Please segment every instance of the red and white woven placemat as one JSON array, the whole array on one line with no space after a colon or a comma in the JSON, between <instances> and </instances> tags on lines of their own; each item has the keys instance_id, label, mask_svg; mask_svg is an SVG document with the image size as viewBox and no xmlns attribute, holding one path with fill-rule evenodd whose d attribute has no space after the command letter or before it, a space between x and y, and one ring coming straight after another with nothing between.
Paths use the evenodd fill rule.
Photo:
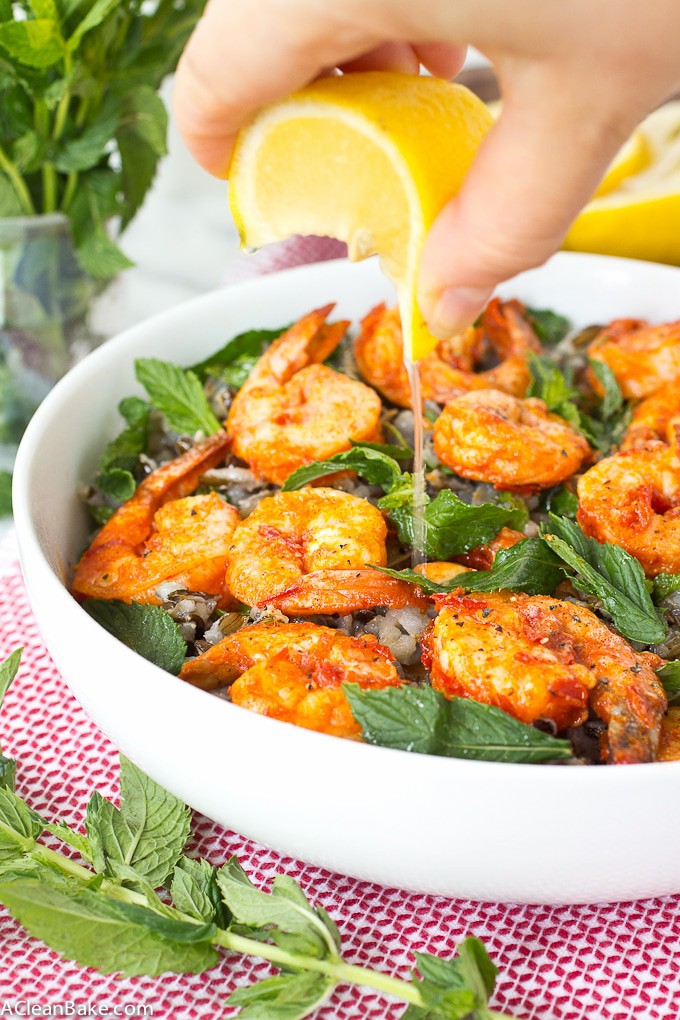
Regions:
<instances>
[{"instance_id":1,"label":"red and white woven placemat","mask_svg":"<svg viewBox=\"0 0 680 1020\"><path fill-rule=\"evenodd\" d=\"M532 907L470 902L404 892L346 878L280 855L195 815L193 851L219 864L235 852L254 881L267 884L278 870L296 877L311 898L325 907L339 924L347 960L407 977L414 949L451 956L459 939L470 933L482 938L501 971L494 1006L530 1020L679 1020L680 1006L680 896L624 904L574 907ZM43 645L29 605L11 536L0 549L0 657L4 658L20 643L25 649L18 678L6 698L0 722L0 740L5 753L18 758L17 790L41 814L82 828L86 803L93 788L115 800L118 795L117 751L75 701ZM76 967L28 936L3 908L0 912L0 1009L15 1003L19 1015L27 1016L27 1004L42 1008L68 1002L80 1008L117 1010L122 1017L125 1007L149 1006L155 1020L216 1020L225 1016L224 1001L231 990L270 973L268 965L227 955L216 969L203 975L121 979ZM396 1020L406 1008L374 993L342 986L318 1016L319 1020ZM305 249L296 245L278 265L302 262ZM338 250L317 246L313 254L334 257Z\"/></svg>"}]
</instances>

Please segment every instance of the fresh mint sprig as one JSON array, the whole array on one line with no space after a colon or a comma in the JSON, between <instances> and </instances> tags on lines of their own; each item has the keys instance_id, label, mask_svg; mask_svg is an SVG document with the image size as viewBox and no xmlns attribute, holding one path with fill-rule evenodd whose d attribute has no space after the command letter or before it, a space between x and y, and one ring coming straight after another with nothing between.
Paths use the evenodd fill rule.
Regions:
<instances>
[{"instance_id":1,"label":"fresh mint sprig","mask_svg":"<svg viewBox=\"0 0 680 1020\"><path fill-rule=\"evenodd\" d=\"M618 546L610 543L600 543L584 534L579 525L572 521L549 514L549 522L543 526L543 537L555 554L576 572L570 582L580 593L598 598L619 632L626 638L646 644L655 644L663 641L667 634L667 627L654 606L643 570L638 560Z\"/></svg>"},{"instance_id":2,"label":"fresh mint sprig","mask_svg":"<svg viewBox=\"0 0 680 1020\"><path fill-rule=\"evenodd\" d=\"M343 688L355 719L361 725L363 739L371 744L425 754L449 757L502 762L544 763L570 759L573 754L570 744L516 720L501 709L461 697L447 698L429 686L416 687L406 686L377 690L363 689L357 684L344 683Z\"/></svg>"},{"instance_id":3,"label":"fresh mint sprig","mask_svg":"<svg viewBox=\"0 0 680 1020\"><path fill-rule=\"evenodd\" d=\"M0 7L0 84L3 100L0 122L0 216L30 216L61 211L69 218L79 264L91 276L105 281L131 264L110 235L109 224L116 217L124 228L139 209L155 175L158 161L166 152L167 112L156 90L172 70L204 6L203 0L150 0L142 5L134 0L92 0L56 3L51 0L4 0Z\"/></svg>"},{"instance_id":4,"label":"fresh mint sprig","mask_svg":"<svg viewBox=\"0 0 680 1020\"><path fill-rule=\"evenodd\" d=\"M135 370L137 379L146 389L153 406L164 414L171 428L179 432L191 434L200 431L208 436L220 430L221 426L211 409L199 378L190 370L185 370L174 364L153 358L140 358L135 361Z\"/></svg>"},{"instance_id":5,"label":"fresh mint sprig","mask_svg":"<svg viewBox=\"0 0 680 1020\"><path fill-rule=\"evenodd\" d=\"M452 961L422 954L417 957L419 972L409 982L344 961L338 928L322 907L311 904L298 884L286 875L277 875L268 893L253 884L235 857L219 867L183 854L189 833L188 808L121 756L122 801L119 809L95 792L87 808L86 836L61 823L49 825L9 788L0 788L0 900L31 935L42 940L66 958L108 974L157 976L167 972L200 973L218 965L222 952L251 955L269 961L281 972L247 989L237 989L226 1004L241 1009L239 1016L272 1020L303 1020L331 996L337 984L348 982L377 990L409 1004L406 1016L423 1020L513 1020L487 1007L495 985L496 970L480 941L471 937L462 941ZM56 836L80 854L80 861L40 842L43 831ZM0 693L9 685L19 663L19 649L0 668ZM171 898L158 896L160 886L169 889Z\"/></svg>"}]
</instances>

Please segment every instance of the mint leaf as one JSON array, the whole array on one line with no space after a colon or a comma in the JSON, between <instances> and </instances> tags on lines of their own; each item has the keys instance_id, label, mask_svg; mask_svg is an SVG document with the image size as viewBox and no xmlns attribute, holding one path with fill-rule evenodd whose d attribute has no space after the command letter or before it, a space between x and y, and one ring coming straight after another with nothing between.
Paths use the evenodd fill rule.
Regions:
<instances>
[{"instance_id":1,"label":"mint leaf","mask_svg":"<svg viewBox=\"0 0 680 1020\"><path fill-rule=\"evenodd\" d=\"M158 976L168 971L180 973L199 973L215 965L219 957L209 941L215 930L211 925L197 925L165 918L146 908L129 903L114 901L46 868L41 868L35 875L7 874L0 875L0 900L31 935L42 940L66 958L84 966L93 967L103 973L119 973L127 977L139 975Z\"/></svg>"},{"instance_id":2,"label":"mint leaf","mask_svg":"<svg viewBox=\"0 0 680 1020\"><path fill-rule=\"evenodd\" d=\"M421 978L414 973L413 984L417 987L425 1003L425 1007L410 1006L404 1015L404 1020L492 1020L514 1020L510 1015L488 1010L487 1003L494 990L497 970L479 939L469 936L460 943L457 954L452 960L446 960L424 953L415 954Z\"/></svg>"},{"instance_id":3,"label":"mint leaf","mask_svg":"<svg viewBox=\"0 0 680 1020\"><path fill-rule=\"evenodd\" d=\"M121 224L123 229L132 220L142 204L155 176L160 157L166 154L166 144L168 115L164 104L151 85L142 85L125 97L121 121L116 134L121 163L121 182L123 194L123 207L121 213Z\"/></svg>"},{"instance_id":4,"label":"mint leaf","mask_svg":"<svg viewBox=\"0 0 680 1020\"><path fill-rule=\"evenodd\" d=\"M119 412L129 425L107 445L100 459L99 467L100 473L104 474L113 468L132 472L136 466L140 455L145 452L147 447L151 406L136 396L122 399L118 407Z\"/></svg>"},{"instance_id":5,"label":"mint leaf","mask_svg":"<svg viewBox=\"0 0 680 1020\"><path fill-rule=\"evenodd\" d=\"M425 552L430 559L445 560L491 542L503 527L521 530L526 523L527 513L525 505L504 506L500 504L486 503L475 506L462 501L450 490L446 489L439 492L434 500L427 503L424 510L425 528ZM390 518L396 526L400 540L404 545L414 546L413 477L409 474L404 474L395 481L387 495L381 499L378 505L380 509L388 510Z\"/></svg>"},{"instance_id":6,"label":"mint leaf","mask_svg":"<svg viewBox=\"0 0 680 1020\"><path fill-rule=\"evenodd\" d=\"M223 928L227 926L227 919L217 885L217 869L205 860L195 860L182 855L177 862L172 874L171 893L175 907L182 912L202 921L209 922L214 920Z\"/></svg>"},{"instance_id":7,"label":"mint leaf","mask_svg":"<svg viewBox=\"0 0 680 1020\"><path fill-rule=\"evenodd\" d=\"M680 660L671 660L655 671L660 679L663 685L668 700L669 706L680 703Z\"/></svg>"},{"instance_id":8,"label":"mint leaf","mask_svg":"<svg viewBox=\"0 0 680 1020\"><path fill-rule=\"evenodd\" d=\"M34 840L44 830L44 824L40 816L29 808L21 798L17 796L9 786L4 785L0 787L0 861L5 861L21 857L24 851L25 842Z\"/></svg>"},{"instance_id":9,"label":"mint leaf","mask_svg":"<svg viewBox=\"0 0 680 1020\"><path fill-rule=\"evenodd\" d=\"M537 763L558 761L573 757L568 741L560 740L516 720L498 708L460 697L449 700L429 686L391 688L380 690L364 690L357 684L344 683L343 689L348 699L353 716L362 728L363 739L372 744L426 754L488 761Z\"/></svg>"},{"instance_id":10,"label":"mint leaf","mask_svg":"<svg viewBox=\"0 0 680 1020\"><path fill-rule=\"evenodd\" d=\"M137 485L135 478L129 471L118 468L115 468L105 473L97 476L95 484L104 496L118 503L123 503L134 495Z\"/></svg>"},{"instance_id":11,"label":"mint leaf","mask_svg":"<svg viewBox=\"0 0 680 1020\"><path fill-rule=\"evenodd\" d=\"M77 850L80 855L84 860L91 861L91 853L88 839L85 835L74 830L64 822L53 823L45 824L44 829L55 836L68 845Z\"/></svg>"},{"instance_id":12,"label":"mint leaf","mask_svg":"<svg viewBox=\"0 0 680 1020\"><path fill-rule=\"evenodd\" d=\"M16 761L7 757L0 753L0 788L5 787L14 793L16 780Z\"/></svg>"},{"instance_id":13,"label":"mint leaf","mask_svg":"<svg viewBox=\"0 0 680 1020\"><path fill-rule=\"evenodd\" d=\"M96 27L117 7L121 4L122 0L94 0L87 13L68 40L68 47L70 51L74 51L79 45L84 35Z\"/></svg>"},{"instance_id":14,"label":"mint leaf","mask_svg":"<svg viewBox=\"0 0 680 1020\"><path fill-rule=\"evenodd\" d=\"M557 516L566 517L570 519L575 519L578 509L578 498L571 490L564 485L555 488L546 490L543 496L542 503L542 509Z\"/></svg>"},{"instance_id":15,"label":"mint leaf","mask_svg":"<svg viewBox=\"0 0 680 1020\"><path fill-rule=\"evenodd\" d=\"M334 979L310 972L309 973L287 974L268 978L248 988L237 989L225 1000L228 1007L243 1007L238 1015L241 1020L299 1020L310 1015L324 1003L336 985Z\"/></svg>"},{"instance_id":16,"label":"mint leaf","mask_svg":"<svg viewBox=\"0 0 680 1020\"><path fill-rule=\"evenodd\" d=\"M50 18L37 18L32 20L18 21L10 21L0 24L0 45L13 57L21 63L30 67L42 70L55 64L63 58L65 47L57 22Z\"/></svg>"},{"instance_id":17,"label":"mint leaf","mask_svg":"<svg viewBox=\"0 0 680 1020\"><path fill-rule=\"evenodd\" d=\"M154 406L164 414L171 428L190 434L201 431L207 436L219 431L221 427L211 410L202 386L197 376L190 370L186 371L173 364L156 359L144 358L135 360L136 378L146 389Z\"/></svg>"},{"instance_id":18,"label":"mint leaf","mask_svg":"<svg viewBox=\"0 0 680 1020\"><path fill-rule=\"evenodd\" d=\"M337 929L328 927L326 912L320 913L311 905L298 885L290 877L277 875L270 894L256 888L250 881L236 858L232 857L218 872L217 879L224 903L237 922L261 931L283 948L317 957L336 956Z\"/></svg>"},{"instance_id":19,"label":"mint leaf","mask_svg":"<svg viewBox=\"0 0 680 1020\"><path fill-rule=\"evenodd\" d=\"M178 626L160 606L142 604L134 602L129 604L118 600L85 599L82 604L87 613L111 634L139 654L161 668L176 675L180 670L186 656L186 643L181 636Z\"/></svg>"},{"instance_id":20,"label":"mint leaf","mask_svg":"<svg viewBox=\"0 0 680 1020\"><path fill-rule=\"evenodd\" d=\"M529 354L528 362L532 378L526 397L537 397L544 401L549 411L558 415L579 430L582 424L580 412L575 402L577 393L570 384L554 362L549 357Z\"/></svg>"},{"instance_id":21,"label":"mint leaf","mask_svg":"<svg viewBox=\"0 0 680 1020\"><path fill-rule=\"evenodd\" d=\"M654 578L653 585L653 592L654 600L657 604L663 601L680 590L680 574L661 573Z\"/></svg>"},{"instance_id":22,"label":"mint leaf","mask_svg":"<svg viewBox=\"0 0 680 1020\"><path fill-rule=\"evenodd\" d=\"M4 697L17 674L20 663L23 648L19 647L12 652L0 665L0 708L2 705Z\"/></svg>"},{"instance_id":23,"label":"mint leaf","mask_svg":"<svg viewBox=\"0 0 680 1020\"><path fill-rule=\"evenodd\" d=\"M589 359L588 364L604 391L599 412L601 418L607 420L618 414L622 411L624 404L623 394L611 369L603 362L593 359Z\"/></svg>"},{"instance_id":24,"label":"mint leaf","mask_svg":"<svg viewBox=\"0 0 680 1020\"><path fill-rule=\"evenodd\" d=\"M101 161L114 134L121 114L119 101L109 101L101 111L98 118L83 132L65 142L54 159L55 168L63 173L80 172L90 169Z\"/></svg>"},{"instance_id":25,"label":"mint leaf","mask_svg":"<svg viewBox=\"0 0 680 1020\"><path fill-rule=\"evenodd\" d=\"M541 342L548 346L555 346L566 336L570 328L570 321L565 317L549 309L539 309L526 306L525 311L526 317Z\"/></svg>"},{"instance_id":26,"label":"mint leaf","mask_svg":"<svg viewBox=\"0 0 680 1020\"><path fill-rule=\"evenodd\" d=\"M11 516L12 512L12 474L7 471L0 471L0 516Z\"/></svg>"},{"instance_id":27,"label":"mint leaf","mask_svg":"<svg viewBox=\"0 0 680 1020\"><path fill-rule=\"evenodd\" d=\"M655 644L665 640L667 628L654 607L640 562L620 547L609 543L600 543L584 534L579 525L564 518L558 518L551 514L548 523L542 527L543 537L553 551L566 563L576 571L576 576L570 580L577 591L598 598L623 637L648 644Z\"/></svg>"},{"instance_id":28,"label":"mint leaf","mask_svg":"<svg viewBox=\"0 0 680 1020\"><path fill-rule=\"evenodd\" d=\"M506 549L499 550L490 569L485 571L476 571L460 575L459 586L465 590L485 592L504 590L511 590L524 592L530 595L552 594L559 583L564 579L565 571L559 559L551 549L547 548L544 541L538 538L527 538Z\"/></svg>"},{"instance_id":29,"label":"mint leaf","mask_svg":"<svg viewBox=\"0 0 680 1020\"><path fill-rule=\"evenodd\" d=\"M208 376L221 378L234 388L240 388L259 359L272 342L289 329L289 325L276 329L261 329L251 330L240 334L228 341L224 346L204 360L190 367L191 369L203 383Z\"/></svg>"},{"instance_id":30,"label":"mint leaf","mask_svg":"<svg viewBox=\"0 0 680 1020\"><path fill-rule=\"evenodd\" d=\"M414 453L413 449L404 443L396 444L373 443L361 441L350 440L353 449L371 450L381 454L397 461L408 461L412 460Z\"/></svg>"},{"instance_id":31,"label":"mint leaf","mask_svg":"<svg viewBox=\"0 0 680 1020\"><path fill-rule=\"evenodd\" d=\"M458 574L447 583L433 582L411 569L395 570L388 568L372 567L390 576L416 584L428 593L441 594L460 589L476 591L516 590L532 595L553 593L556 587L564 578L565 570L559 558L548 548L542 539L526 538L507 549L499 549L491 568L484 571L471 571Z\"/></svg>"},{"instance_id":32,"label":"mint leaf","mask_svg":"<svg viewBox=\"0 0 680 1020\"><path fill-rule=\"evenodd\" d=\"M115 875L116 869L109 866L109 862L119 862L132 868L134 872L155 888L164 883L178 860L189 834L189 810L180 800L157 784L121 755L120 759L121 805L119 810L95 791L87 807L86 828L96 871Z\"/></svg>"},{"instance_id":33,"label":"mint leaf","mask_svg":"<svg viewBox=\"0 0 680 1020\"><path fill-rule=\"evenodd\" d=\"M76 252L79 263L85 272L95 279L106 280L111 278L124 269L132 267L134 263L125 255L114 241L109 236L104 225L96 224L89 230L84 239L78 246Z\"/></svg>"},{"instance_id":34,"label":"mint leaf","mask_svg":"<svg viewBox=\"0 0 680 1020\"><path fill-rule=\"evenodd\" d=\"M355 471L370 484L380 485L385 491L390 490L402 478L400 466L395 459L381 451L365 444L356 444L350 450L337 454L326 461L315 462L297 469L288 478L282 487L282 491L292 491L322 477L347 469Z\"/></svg>"}]
</instances>

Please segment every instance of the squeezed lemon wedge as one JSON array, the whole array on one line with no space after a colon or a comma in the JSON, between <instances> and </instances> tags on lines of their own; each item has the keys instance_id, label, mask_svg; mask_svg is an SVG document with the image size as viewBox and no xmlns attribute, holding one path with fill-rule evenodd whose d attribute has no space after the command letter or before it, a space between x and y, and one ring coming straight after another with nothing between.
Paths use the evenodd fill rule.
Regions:
<instances>
[{"instance_id":1,"label":"squeezed lemon wedge","mask_svg":"<svg viewBox=\"0 0 680 1020\"><path fill-rule=\"evenodd\" d=\"M230 206L244 247L255 248L299 233L332 236L347 243L350 260L359 260L377 253L385 273L396 286L404 332L405 356L418 361L438 343L426 327L415 296L421 252L428 229L443 206L458 191L492 119L483 103L466 88L440 79L387 72L367 72L320 79L283 100L262 109L238 135L229 173Z\"/></svg>"},{"instance_id":2,"label":"squeezed lemon wedge","mask_svg":"<svg viewBox=\"0 0 680 1020\"><path fill-rule=\"evenodd\" d=\"M565 240L564 247L572 250L600 253L680 265L680 102L671 102L649 115L638 130L648 157L639 169L620 175L614 186L603 190L603 185L574 222ZM638 161L642 147L638 146Z\"/></svg>"}]
</instances>

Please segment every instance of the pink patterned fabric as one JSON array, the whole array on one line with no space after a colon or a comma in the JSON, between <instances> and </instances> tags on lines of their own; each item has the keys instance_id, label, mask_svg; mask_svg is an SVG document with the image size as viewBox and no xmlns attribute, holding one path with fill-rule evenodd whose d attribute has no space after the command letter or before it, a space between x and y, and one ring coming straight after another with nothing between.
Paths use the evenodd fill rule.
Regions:
<instances>
[{"instance_id":1,"label":"pink patterned fabric","mask_svg":"<svg viewBox=\"0 0 680 1020\"><path fill-rule=\"evenodd\" d=\"M414 949L451 956L459 939L470 932L482 938L501 972L493 1005L527 1020L676 1020L680 1014L680 896L616 905L545 908L468 902L386 888L334 874L277 853L196 815L191 851L219 864L236 853L253 880L266 885L279 870L295 877L313 900L325 906L340 926L346 960L407 978ZM110 799L118 796L117 751L78 705L51 660L36 628L14 550L6 548L0 567L0 655L3 659L19 644L25 645L20 673L7 696L0 721L0 738L4 753L18 758L17 790L41 815L82 828L86 802L94 787ZM0 1005L25 1001L44 1006L67 1002L114 1007L148 1005L156 1020L217 1020L225 1015L223 1003L230 990L271 973L266 963L226 955L218 967L203 975L121 979L77 967L30 938L3 908L0 912ZM318 1020L396 1020L406 1008L375 993L341 985L328 1005L318 1012Z\"/></svg>"},{"instance_id":2,"label":"pink patterned fabric","mask_svg":"<svg viewBox=\"0 0 680 1020\"><path fill-rule=\"evenodd\" d=\"M680 896L616 905L545 908L467 902L379 887L304 864L244 838L200 816L195 816L192 851L218 864L235 853L255 882L267 884L279 870L295 877L313 900L325 906L340 926L346 960L408 977L413 949L452 956L457 942L468 933L481 937L501 971L493 1006L530 1020L676 1020L680 1015ZM2 751L18 758L17 789L40 814L82 828L86 801L94 788L114 800L118 794L117 751L75 701L44 647L32 615L11 539L0 550L0 656L4 658L21 643L25 648L19 676L7 697L0 721ZM42 1007L66 1002L93 1007L150 1007L156 1020L217 1020L225 1015L224 1000L231 990L272 973L266 963L226 955L218 967L204 975L122 979L78 968L31 938L1 909L0 914L0 1004L29 1002ZM396 1020L406 1008L375 993L341 985L328 1005L318 1012L318 1020ZM285 242L256 256L258 272L343 254L335 241L303 238Z\"/></svg>"}]
</instances>

